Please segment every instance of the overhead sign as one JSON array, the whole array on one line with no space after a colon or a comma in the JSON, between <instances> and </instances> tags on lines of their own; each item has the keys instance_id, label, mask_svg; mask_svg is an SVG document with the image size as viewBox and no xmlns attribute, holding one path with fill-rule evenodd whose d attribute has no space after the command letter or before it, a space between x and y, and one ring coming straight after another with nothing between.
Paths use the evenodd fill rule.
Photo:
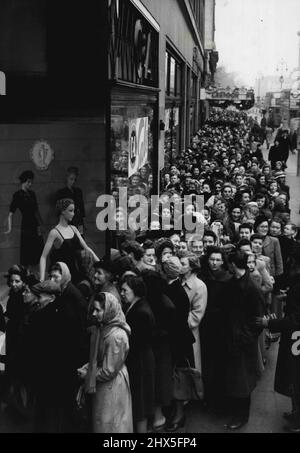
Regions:
<instances>
[{"instance_id":1,"label":"overhead sign","mask_svg":"<svg viewBox=\"0 0 300 453\"><path fill-rule=\"evenodd\" d=\"M129 121L129 148L128 171L128 178L135 174L147 163L148 159L148 133L149 129L148 122L148 117L134 119Z\"/></svg>"}]
</instances>

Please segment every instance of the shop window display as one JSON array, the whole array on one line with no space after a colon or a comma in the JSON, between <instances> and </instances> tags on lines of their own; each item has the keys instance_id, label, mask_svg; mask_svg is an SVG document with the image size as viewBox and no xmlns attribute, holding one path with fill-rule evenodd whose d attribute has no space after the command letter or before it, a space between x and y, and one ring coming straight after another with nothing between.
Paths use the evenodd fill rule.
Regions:
<instances>
[{"instance_id":1,"label":"shop window display","mask_svg":"<svg viewBox=\"0 0 300 453\"><path fill-rule=\"evenodd\" d=\"M111 170L111 192L116 198L119 187L127 187L128 197L141 194L147 197L151 195L151 191L153 182L153 175L152 171L153 167L153 122L154 108L148 105L132 106L118 106L112 108L111 125L111 147L112 151Z\"/></svg>"}]
</instances>

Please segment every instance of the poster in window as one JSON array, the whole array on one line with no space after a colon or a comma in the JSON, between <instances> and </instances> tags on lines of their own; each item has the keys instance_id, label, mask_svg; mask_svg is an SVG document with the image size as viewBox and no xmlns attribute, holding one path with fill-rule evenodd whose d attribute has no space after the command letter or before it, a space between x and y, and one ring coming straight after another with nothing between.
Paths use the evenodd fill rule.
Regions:
<instances>
[{"instance_id":1,"label":"poster in window","mask_svg":"<svg viewBox=\"0 0 300 453\"><path fill-rule=\"evenodd\" d=\"M129 148L128 171L128 177L130 177L134 174L138 172L148 161L148 117L139 118L133 119L129 121Z\"/></svg>"}]
</instances>

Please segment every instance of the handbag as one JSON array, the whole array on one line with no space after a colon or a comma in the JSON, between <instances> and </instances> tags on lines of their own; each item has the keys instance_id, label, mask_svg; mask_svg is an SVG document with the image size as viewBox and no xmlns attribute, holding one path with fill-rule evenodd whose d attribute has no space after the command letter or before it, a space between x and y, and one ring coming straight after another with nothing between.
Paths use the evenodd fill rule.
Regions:
<instances>
[{"instance_id":1,"label":"handbag","mask_svg":"<svg viewBox=\"0 0 300 453\"><path fill-rule=\"evenodd\" d=\"M173 378L173 396L176 400L180 401L201 400L204 398L203 383L200 371L196 369L191 367L187 360L188 367L175 367Z\"/></svg>"},{"instance_id":2,"label":"handbag","mask_svg":"<svg viewBox=\"0 0 300 453\"><path fill-rule=\"evenodd\" d=\"M74 417L79 425L80 425L87 422L88 420L88 413L86 395L84 388L84 384L80 385L76 394L75 400L75 404L74 413L75 411Z\"/></svg>"}]
</instances>

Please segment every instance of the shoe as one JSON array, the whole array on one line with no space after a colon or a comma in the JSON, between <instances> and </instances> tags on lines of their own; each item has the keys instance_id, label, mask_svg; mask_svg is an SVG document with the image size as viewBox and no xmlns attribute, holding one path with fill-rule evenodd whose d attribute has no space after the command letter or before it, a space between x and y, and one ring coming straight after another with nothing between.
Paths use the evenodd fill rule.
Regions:
<instances>
[{"instance_id":1,"label":"shoe","mask_svg":"<svg viewBox=\"0 0 300 453\"><path fill-rule=\"evenodd\" d=\"M286 426L285 425L284 430L289 432L290 433L300 433L300 424L297 425L295 424L290 426Z\"/></svg>"},{"instance_id":2,"label":"shoe","mask_svg":"<svg viewBox=\"0 0 300 453\"><path fill-rule=\"evenodd\" d=\"M166 425L166 429L168 432L172 432L176 431L180 428L183 428L185 424L186 420L186 417L184 416L177 422L173 422L172 420Z\"/></svg>"},{"instance_id":3,"label":"shoe","mask_svg":"<svg viewBox=\"0 0 300 453\"><path fill-rule=\"evenodd\" d=\"M237 430L241 428L243 426L248 423L248 420L234 419L232 419L229 423L225 425L226 428L230 430Z\"/></svg>"},{"instance_id":4,"label":"shoe","mask_svg":"<svg viewBox=\"0 0 300 453\"><path fill-rule=\"evenodd\" d=\"M165 428L166 424L166 420L165 418L163 422L162 423L161 420L159 424L153 424L152 427L154 432L160 431L161 430Z\"/></svg>"}]
</instances>

